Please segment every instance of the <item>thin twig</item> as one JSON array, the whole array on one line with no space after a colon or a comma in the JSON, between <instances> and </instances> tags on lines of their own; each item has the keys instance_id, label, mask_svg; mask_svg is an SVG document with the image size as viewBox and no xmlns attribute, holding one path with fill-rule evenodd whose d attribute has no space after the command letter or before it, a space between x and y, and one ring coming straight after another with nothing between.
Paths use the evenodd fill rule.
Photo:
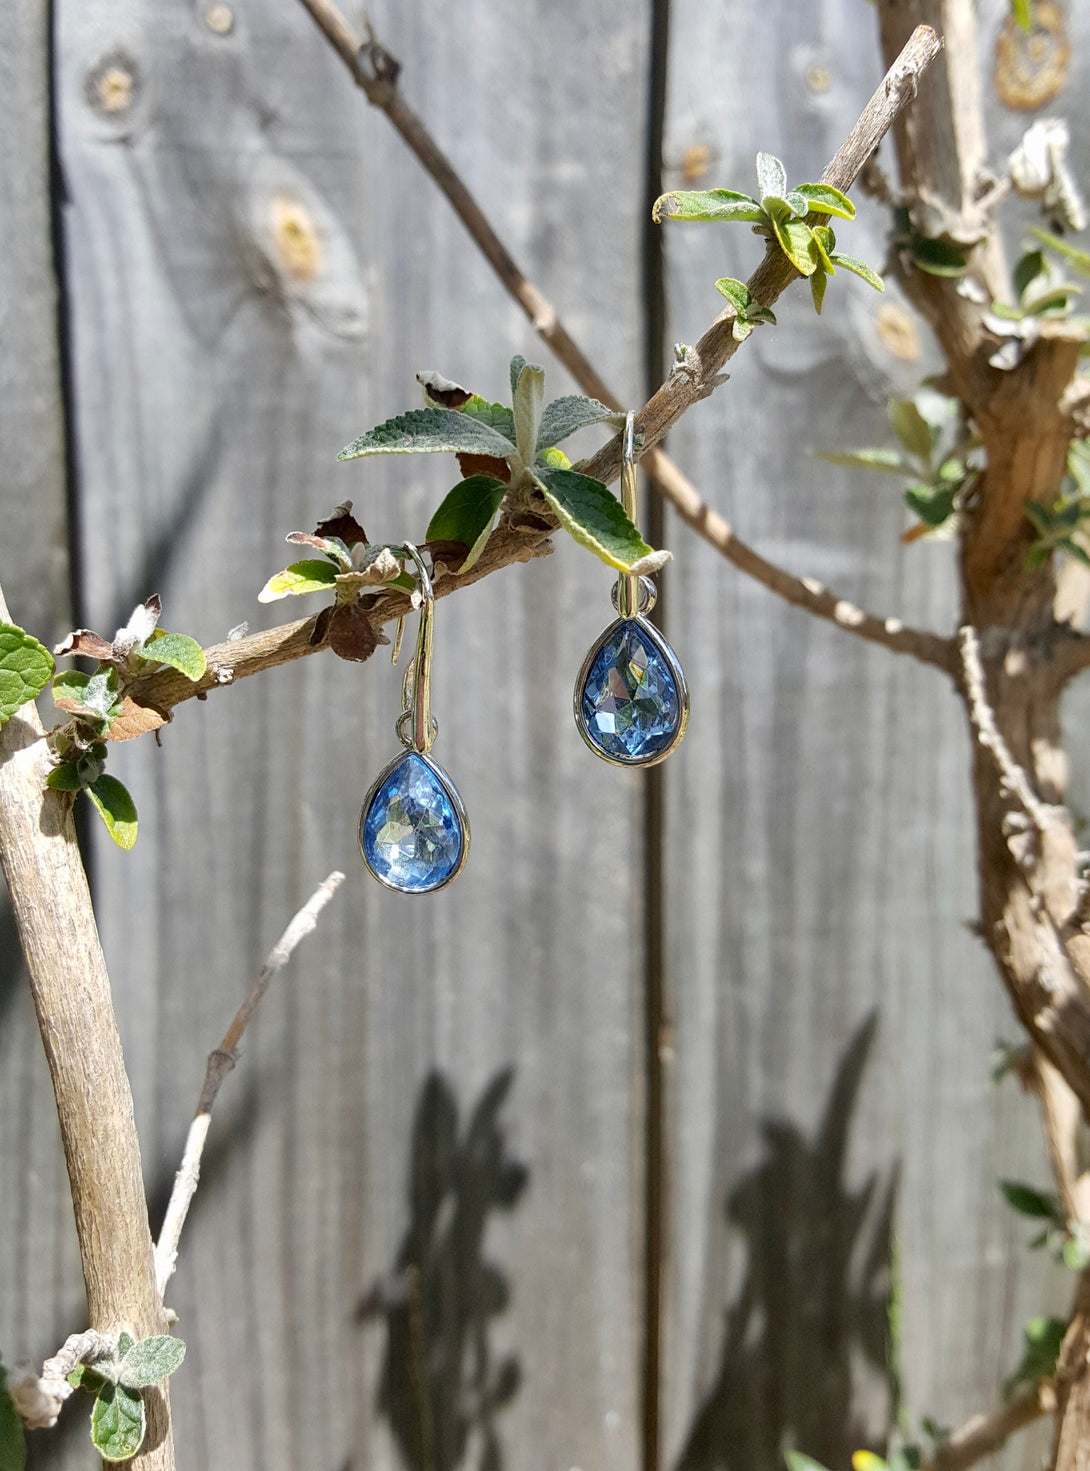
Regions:
<instances>
[{"instance_id":1,"label":"thin twig","mask_svg":"<svg viewBox=\"0 0 1090 1471\"><path fill-rule=\"evenodd\" d=\"M20 1366L9 1372L7 1389L24 1424L30 1429L50 1428L56 1423L63 1405L76 1388L66 1378L79 1364L111 1357L116 1351L118 1340L114 1337L90 1330L68 1336L58 1353L44 1362L40 1375L27 1366Z\"/></svg>"},{"instance_id":2,"label":"thin twig","mask_svg":"<svg viewBox=\"0 0 1090 1471\"><path fill-rule=\"evenodd\" d=\"M988 700L976 631L971 625L965 625L958 632L970 718L980 743L992 753L1006 786L1017 798L1039 832L1043 833L1054 826L1063 809L1052 807L1042 801L1033 790L1027 775L1014 759L997 725L994 712Z\"/></svg>"},{"instance_id":3,"label":"thin twig","mask_svg":"<svg viewBox=\"0 0 1090 1471\"><path fill-rule=\"evenodd\" d=\"M161 1295L175 1268L180 1237L199 1179L201 1158L210 1123L210 1115L221 1084L237 1062L239 1043L273 977L286 963L301 940L315 929L320 914L344 879L343 872L333 871L292 919L260 969L219 1046L209 1054L205 1078L194 1117L189 1130L180 1168L177 1173L155 1253L156 1280Z\"/></svg>"},{"instance_id":4,"label":"thin twig","mask_svg":"<svg viewBox=\"0 0 1090 1471\"><path fill-rule=\"evenodd\" d=\"M1051 1380L1042 1378L1006 1405L988 1415L977 1415L952 1434L931 1458L922 1463L919 1471L964 1471L998 1450L1011 1435L1054 1411L1056 1407L1056 1393Z\"/></svg>"},{"instance_id":5,"label":"thin twig","mask_svg":"<svg viewBox=\"0 0 1090 1471\"><path fill-rule=\"evenodd\" d=\"M717 382L719 369L738 346L730 329L731 313L726 309L687 357L680 374L674 374L640 414L637 425L644 437L644 465L657 489L675 508L686 523L743 572L789 602L866 639L951 671L957 659L952 641L908 628L899 620L864 614L841 597L774 565L745 544L654 443L691 403L707 395ZM505 289L524 310L538 333L585 391L613 408L623 407L565 328L555 308L513 259L475 198L419 118L405 102L396 85L400 67L367 27L365 39L357 38L333 0L301 0L369 100L384 113L446 197ZM843 190L851 184L900 110L914 95L919 79L941 47L933 31L920 26L875 93L823 177ZM798 274L778 249L772 249L750 283L762 302L771 302ZM652 432L647 425L660 398L685 380L691 384L689 397L675 398L668 421ZM619 473L618 440L583 467L608 483Z\"/></svg>"}]
</instances>

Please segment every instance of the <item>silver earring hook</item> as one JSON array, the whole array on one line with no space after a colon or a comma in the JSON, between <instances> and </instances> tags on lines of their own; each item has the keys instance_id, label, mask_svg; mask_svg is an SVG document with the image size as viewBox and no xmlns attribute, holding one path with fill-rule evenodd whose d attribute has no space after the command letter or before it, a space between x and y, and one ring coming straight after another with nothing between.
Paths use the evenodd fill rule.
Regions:
<instances>
[{"instance_id":1,"label":"silver earring hook","mask_svg":"<svg viewBox=\"0 0 1090 1471\"><path fill-rule=\"evenodd\" d=\"M626 514L633 525L637 525L637 480L638 472L635 451L635 429L636 411L630 410L626 416L623 437L623 452L621 486L623 506ZM618 580L618 611L623 618L635 618L640 610L640 580L638 576L626 575Z\"/></svg>"},{"instance_id":2,"label":"silver earring hook","mask_svg":"<svg viewBox=\"0 0 1090 1471\"><path fill-rule=\"evenodd\" d=\"M439 727L431 714L431 684L433 653L433 625L434 593L431 580L419 550L412 543L405 543L405 549L415 564L422 601L421 605L415 654L407 667L403 683L403 712L397 723L398 735L411 750L424 754L430 751ZM410 729L406 735L405 726Z\"/></svg>"}]
</instances>

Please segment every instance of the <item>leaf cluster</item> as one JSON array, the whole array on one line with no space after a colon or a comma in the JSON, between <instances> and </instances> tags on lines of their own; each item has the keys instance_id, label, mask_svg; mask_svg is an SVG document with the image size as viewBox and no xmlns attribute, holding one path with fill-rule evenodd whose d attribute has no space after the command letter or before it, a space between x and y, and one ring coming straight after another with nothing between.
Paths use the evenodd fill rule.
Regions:
<instances>
[{"instance_id":1,"label":"leaf cluster","mask_svg":"<svg viewBox=\"0 0 1090 1471\"><path fill-rule=\"evenodd\" d=\"M52 686L55 705L72 718L51 734L50 743L58 762L46 780L50 789L77 794L85 791L114 841L121 849L131 849L137 838L137 815L134 800L120 781L104 772L108 741L126 740L163 725L167 717L150 707L138 705L127 691L138 676L170 666L195 683L206 671L205 655L199 643L186 635L168 632L157 626L162 607L157 594L136 608L128 623L110 641L88 629L75 630L53 651L58 655L73 655L95 659L97 668L90 674L71 669L55 675Z\"/></svg>"},{"instance_id":2,"label":"leaf cluster","mask_svg":"<svg viewBox=\"0 0 1090 1471\"><path fill-rule=\"evenodd\" d=\"M1024 502L1024 512L1038 536L1027 554L1026 565L1031 568L1038 566L1057 550L1089 566L1086 525L1090 517L1090 443L1084 440L1073 440L1068 448L1067 473L1060 497L1050 507L1029 498Z\"/></svg>"},{"instance_id":3,"label":"leaf cluster","mask_svg":"<svg viewBox=\"0 0 1090 1471\"><path fill-rule=\"evenodd\" d=\"M1090 1265L1090 1227L1076 1220L1068 1220L1057 1195L1041 1192L1021 1182L1001 1181L999 1188L1008 1205L1018 1213L1043 1223L1040 1233L1028 1243L1030 1250L1046 1249L1054 1260L1074 1271L1081 1271Z\"/></svg>"},{"instance_id":4,"label":"leaf cluster","mask_svg":"<svg viewBox=\"0 0 1090 1471\"><path fill-rule=\"evenodd\" d=\"M91 1437L104 1461L113 1462L129 1460L139 1451L146 1433L146 1414L142 1391L172 1375L182 1363L186 1349L184 1341L169 1335L159 1335L136 1341L129 1334L121 1333L114 1354L79 1366L68 1376L69 1382L95 1396L91 1420Z\"/></svg>"},{"instance_id":5,"label":"leaf cluster","mask_svg":"<svg viewBox=\"0 0 1090 1471\"><path fill-rule=\"evenodd\" d=\"M885 290L881 278L863 261L837 251L835 234L825 221L830 215L854 220L856 208L843 192L826 183L804 183L789 189L784 164L772 154L760 152L756 158L758 197L727 189L673 192L659 197L652 209L652 218L659 223L666 219L696 222L749 222L756 233L775 243L798 272L809 279L814 307L821 314L828 279L838 266L858 275L878 291ZM742 284L727 278L715 284L738 310L734 336L741 341L748 331L739 336L738 323L750 330L761 321L775 321L766 308L750 302L733 289Z\"/></svg>"},{"instance_id":6,"label":"leaf cluster","mask_svg":"<svg viewBox=\"0 0 1090 1471\"><path fill-rule=\"evenodd\" d=\"M340 460L380 454L454 453L464 474L435 511L427 530L427 542L455 543L464 550L457 570L464 574L479 559L502 505L532 522L535 508L549 510L576 541L614 569L637 574L654 571L668 556L652 550L606 485L579 472L556 446L579 430L599 423L620 428L625 416L582 394L544 402L544 370L517 355L510 363L511 406L491 402L434 373L418 375L425 392L425 408L404 413L369 430L340 452ZM538 519L543 530L551 523Z\"/></svg>"},{"instance_id":7,"label":"leaf cluster","mask_svg":"<svg viewBox=\"0 0 1090 1471\"><path fill-rule=\"evenodd\" d=\"M889 420L900 447L877 446L819 453L818 457L834 464L848 465L897 476L909 482L903 492L905 503L919 520L902 538L908 542L939 531L948 535L953 531L962 499L981 468L981 445L978 437L959 420L957 401L930 388L922 388L910 399L893 399L888 406Z\"/></svg>"}]
</instances>

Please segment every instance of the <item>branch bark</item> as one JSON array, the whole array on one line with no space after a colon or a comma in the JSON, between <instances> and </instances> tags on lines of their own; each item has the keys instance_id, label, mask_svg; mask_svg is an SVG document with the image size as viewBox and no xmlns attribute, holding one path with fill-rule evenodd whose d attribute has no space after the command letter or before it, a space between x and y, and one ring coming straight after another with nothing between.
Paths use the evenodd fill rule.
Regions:
<instances>
[{"instance_id":1,"label":"branch bark","mask_svg":"<svg viewBox=\"0 0 1090 1471\"><path fill-rule=\"evenodd\" d=\"M140 1338L167 1331L154 1276L152 1246L131 1095L114 1014L110 985L71 815L71 797L44 788L51 763L38 713L31 703L0 727L0 858L27 965L31 991L53 1085L69 1177L91 1329L114 1337L122 1327ZM148 1437L139 1463L149 1471L173 1471L174 1461L166 1386L146 1390ZM0 590L0 620L9 618Z\"/></svg>"}]
</instances>

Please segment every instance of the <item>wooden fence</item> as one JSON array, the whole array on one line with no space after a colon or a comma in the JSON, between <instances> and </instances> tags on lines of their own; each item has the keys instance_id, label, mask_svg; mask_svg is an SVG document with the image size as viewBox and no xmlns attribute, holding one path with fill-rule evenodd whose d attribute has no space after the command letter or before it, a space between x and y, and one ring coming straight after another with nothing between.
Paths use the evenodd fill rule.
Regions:
<instances>
[{"instance_id":1,"label":"wooden fence","mask_svg":"<svg viewBox=\"0 0 1090 1471\"><path fill-rule=\"evenodd\" d=\"M140 807L140 842L126 855L90 830L87 847L135 1097L153 1214L162 1211L210 1048L287 917L334 866L349 879L266 1002L215 1116L204 1178L169 1299L190 1352L172 1392L184 1471L539 1471L634 1471L650 1433L646 1394L648 1107L663 1060L661 1466L682 1471L772 1471L786 1442L842 1469L856 1444L883 1444L894 1411L951 1424L995 1403L1030 1314L1064 1307L1066 1289L998 1198L999 1177L1048 1180L1033 1106L989 1079L989 1051L1015 1025L971 923L975 902L966 738L954 699L934 675L783 606L669 518L666 624L692 683L691 731L649 807L646 776L596 764L571 725L571 686L584 651L609 617L610 574L561 535L554 556L494 576L437 607L437 753L459 784L474 827L470 865L449 891L418 901L384 893L361 871L354 839L360 796L395 749L401 678L381 656L359 668L324 653L183 707L158 748L144 739L111 758ZM216 643L236 624L278 621L254 596L286 559L283 537L349 497L373 539L419 537L452 467L419 457L338 465L335 452L363 429L416 402L415 371L434 367L497 399L513 352L545 362L551 392L572 391L416 162L353 85L296 0L54 0L51 38L38 0L10 0L0 13L3 389L0 572L14 616L51 641L78 621L109 634L149 592L162 593L165 625ZM647 137L660 58L649 0L557 5L472 0L447 8L376 0L370 15L412 103L618 395L642 403L648 357L699 335L717 310L716 277L748 274L760 247L744 227L664 231L666 321L659 332L647 283ZM888 440L884 400L917 384L933 351L902 303L837 275L820 321L800 289L737 356L730 385L686 416L669 448L707 497L767 554L877 609L947 631L954 622L949 544L901 545L904 511L893 484L820 462L809 450ZM757 148L779 153L794 178L816 178L881 73L873 13L861 0L673 1L669 9L663 178L748 189ZM47 1075L6 909L0 916L0 1352L40 1359L82 1322L82 1285ZM1027 124L991 94L992 47L1007 6L984 0L982 70L998 163ZM1088 15L1068 6L1075 55L1062 99L1086 164ZM57 1433L32 1437L35 1467L88 1464L85 1417L69 1409ZM880 262L887 219L865 203L849 248ZM645 1041L649 990L663 989L667 1021L657 1049ZM893 1263L902 1307L895 1354L887 1330ZM1034 1463L1032 1437L1007 1452L1010 1467Z\"/></svg>"}]
</instances>

